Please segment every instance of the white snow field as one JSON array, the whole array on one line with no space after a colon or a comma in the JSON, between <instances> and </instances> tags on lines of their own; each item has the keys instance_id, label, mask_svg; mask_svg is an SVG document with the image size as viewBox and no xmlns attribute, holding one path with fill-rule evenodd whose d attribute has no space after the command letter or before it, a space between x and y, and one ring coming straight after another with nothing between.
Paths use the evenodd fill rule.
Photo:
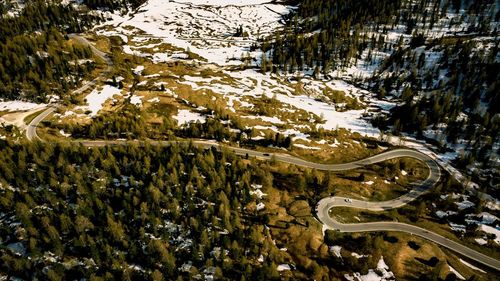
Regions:
<instances>
[{"instance_id":1,"label":"white snow field","mask_svg":"<svg viewBox=\"0 0 500 281\"><path fill-rule=\"evenodd\" d=\"M178 0L175 2L197 5L219 6L246 6L250 4L252 5L256 5L268 3L272 2L269 0Z\"/></svg>"},{"instance_id":2,"label":"white snow field","mask_svg":"<svg viewBox=\"0 0 500 281\"><path fill-rule=\"evenodd\" d=\"M189 110L179 110L177 115L176 115L172 117L177 120L179 126L185 125L190 123L200 121L198 122L204 123L206 120L206 118L200 114Z\"/></svg>"},{"instance_id":3,"label":"white snow field","mask_svg":"<svg viewBox=\"0 0 500 281\"><path fill-rule=\"evenodd\" d=\"M235 1L225 0L220 1L210 0L183 0L179 1L149 0L134 14L121 16L117 13L106 16L114 19L103 26L113 25L113 31L100 30L98 33L105 35L132 36L132 41L141 41L143 37L160 39L164 42L197 54L211 62L221 65L240 65L239 61L232 59L241 57L242 53L246 53L252 44L259 38L269 34L277 28L282 27L281 16L289 13L292 8L281 4L273 4L263 0L239 0ZM144 35L131 34L130 30L126 30L127 26L143 31ZM239 27L243 28L244 33L249 33L242 37L233 36ZM161 61L168 57L159 53L155 56Z\"/></svg>"},{"instance_id":4,"label":"white snow field","mask_svg":"<svg viewBox=\"0 0 500 281\"><path fill-rule=\"evenodd\" d=\"M46 106L46 104L38 104L30 102L18 101L4 101L0 100L0 111L6 111L10 112L15 111L25 111L35 109L42 108Z\"/></svg>"},{"instance_id":5,"label":"white snow field","mask_svg":"<svg viewBox=\"0 0 500 281\"><path fill-rule=\"evenodd\" d=\"M280 102L289 106L289 111L303 110L308 113L321 118L325 121L317 126L329 130L334 130L338 128L344 128L367 136L376 137L380 135L379 130L375 128L362 116L365 110L355 110L339 111L336 105L318 99L323 89L327 87L333 90L343 91L348 96L359 100L362 95L369 108L389 108L395 105L371 99L372 94L341 81L321 81L304 78L302 80L306 94L295 94L295 89L291 87L297 83L285 84L282 77L264 74L251 69L240 71L224 71L225 75L233 78L238 87L233 86L217 78L205 78L185 75L182 83L191 86L194 90L206 89L225 96L229 100L228 107L234 112L235 101L251 108L243 98L251 98L260 99L264 97L275 98ZM285 123L291 126L290 120L283 120L278 116L268 117L262 116L256 117L242 116L246 118L258 119L278 125Z\"/></svg>"},{"instance_id":6,"label":"white snow field","mask_svg":"<svg viewBox=\"0 0 500 281\"><path fill-rule=\"evenodd\" d=\"M104 104L107 100L111 98L115 95L121 95L121 90L115 87L108 85L106 85L100 90L95 89L85 97L87 104L86 106L80 106L75 109L88 110L90 111L90 116L96 116L97 114L102 108Z\"/></svg>"},{"instance_id":7,"label":"white snow field","mask_svg":"<svg viewBox=\"0 0 500 281\"><path fill-rule=\"evenodd\" d=\"M196 54L207 60L203 63L224 67L242 64L241 56L252 57L251 65L258 65L262 55L260 50L250 51L250 46L260 39L283 27L282 16L291 12L294 7L284 5L278 2L272 3L266 0L221 0L189 0L173 1L149 0L134 13L122 16L118 13L106 15L111 20L96 28L96 33L109 36L114 35L128 38L124 47L125 52L149 58L153 63L185 59L188 51ZM301 81L305 92L297 95L294 88L280 80L288 77L266 75L252 69L225 71L223 72L237 81L234 85L226 83L217 77L209 78L186 74L180 82L190 86L195 90L206 89L224 95L230 110L235 111L234 104L251 109L254 105L243 97L257 98L268 97L276 97L278 101L290 106L290 110L301 109L325 121L317 126L330 130L345 128L357 133L374 137L379 136L379 130L361 117L367 110L338 110L344 105L327 103L318 99L325 87L343 91L350 97L354 97L363 104L367 104L368 108L379 108L386 111L393 107L394 103L372 99L373 94L355 87L341 80L329 81L319 81L305 77ZM261 120L277 125L284 123L289 124L288 120L281 120L280 116L261 116ZM178 49L185 50L184 54L170 50L161 50L157 47L163 43L171 45ZM235 37L236 30L243 27L244 36ZM157 53L142 53L142 48L151 49ZM134 69L135 74L140 74L144 68L142 66ZM360 101L360 97L367 99L364 103ZM154 43L148 43L151 38Z\"/></svg>"},{"instance_id":8,"label":"white snow field","mask_svg":"<svg viewBox=\"0 0 500 281\"><path fill-rule=\"evenodd\" d=\"M291 270L291 269L290 265L286 264L281 264L277 266L277 271L281 272L282 271L287 271Z\"/></svg>"},{"instance_id":9,"label":"white snow field","mask_svg":"<svg viewBox=\"0 0 500 281\"><path fill-rule=\"evenodd\" d=\"M480 225L480 227L479 229L484 232L490 234L495 235L495 237L494 241L496 244L500 244L500 230L494 227L486 225Z\"/></svg>"}]
</instances>

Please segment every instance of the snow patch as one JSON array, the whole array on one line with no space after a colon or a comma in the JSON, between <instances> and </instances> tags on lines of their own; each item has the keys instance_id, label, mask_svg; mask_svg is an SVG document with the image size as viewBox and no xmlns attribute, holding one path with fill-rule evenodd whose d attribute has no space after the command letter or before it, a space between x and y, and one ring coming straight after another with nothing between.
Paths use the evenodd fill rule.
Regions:
<instances>
[{"instance_id":1,"label":"snow patch","mask_svg":"<svg viewBox=\"0 0 500 281\"><path fill-rule=\"evenodd\" d=\"M443 218L446 217L450 215L452 215L459 214L457 212L453 211L445 211L447 212L439 210L435 213L439 218Z\"/></svg>"},{"instance_id":2,"label":"snow patch","mask_svg":"<svg viewBox=\"0 0 500 281\"><path fill-rule=\"evenodd\" d=\"M335 245L330 247L330 252L331 252L337 257L342 258L341 253L341 251L342 247L340 246Z\"/></svg>"},{"instance_id":3,"label":"snow patch","mask_svg":"<svg viewBox=\"0 0 500 281\"><path fill-rule=\"evenodd\" d=\"M265 208L265 204L261 202L256 205L256 210L259 211L264 209Z\"/></svg>"},{"instance_id":4,"label":"snow patch","mask_svg":"<svg viewBox=\"0 0 500 281\"><path fill-rule=\"evenodd\" d=\"M260 189L255 190L253 191L254 190L249 191L250 195L257 195L255 196L259 199L261 199L265 196L267 196L267 194L262 192Z\"/></svg>"},{"instance_id":5,"label":"snow patch","mask_svg":"<svg viewBox=\"0 0 500 281\"><path fill-rule=\"evenodd\" d=\"M277 266L277 270L280 272L283 271L290 271L291 269L290 265L288 264L281 264Z\"/></svg>"},{"instance_id":6,"label":"snow patch","mask_svg":"<svg viewBox=\"0 0 500 281\"><path fill-rule=\"evenodd\" d=\"M143 96L132 95L130 99L130 103L135 105L139 107L142 106L142 100Z\"/></svg>"},{"instance_id":7,"label":"snow patch","mask_svg":"<svg viewBox=\"0 0 500 281\"><path fill-rule=\"evenodd\" d=\"M157 97L147 100L148 102L152 103L156 103L160 102L160 101L159 97Z\"/></svg>"},{"instance_id":8,"label":"snow patch","mask_svg":"<svg viewBox=\"0 0 500 281\"><path fill-rule=\"evenodd\" d=\"M454 231L461 232L465 233L466 231L466 226L464 225L454 223L450 222L449 224L451 229Z\"/></svg>"},{"instance_id":9,"label":"snow patch","mask_svg":"<svg viewBox=\"0 0 500 281\"><path fill-rule=\"evenodd\" d=\"M232 6L239 6L258 5L267 3L271 2L268 0L178 0L175 2L196 5L217 6L217 7Z\"/></svg>"},{"instance_id":10,"label":"snow patch","mask_svg":"<svg viewBox=\"0 0 500 281\"><path fill-rule=\"evenodd\" d=\"M312 150L319 150L322 148L317 147L305 146L307 145L299 144L293 144L293 146L303 149Z\"/></svg>"},{"instance_id":11,"label":"snow patch","mask_svg":"<svg viewBox=\"0 0 500 281\"><path fill-rule=\"evenodd\" d=\"M267 122L280 125L283 124L285 124L286 123L277 117L259 116L241 116L244 118L255 119L259 119L265 122Z\"/></svg>"},{"instance_id":12,"label":"snow patch","mask_svg":"<svg viewBox=\"0 0 500 281\"><path fill-rule=\"evenodd\" d=\"M13 111L25 111L40 108L42 108L46 106L46 104L38 104L29 102L19 101L4 101L0 100L0 111L6 111L10 112Z\"/></svg>"},{"instance_id":13,"label":"snow patch","mask_svg":"<svg viewBox=\"0 0 500 281\"><path fill-rule=\"evenodd\" d=\"M456 206L457 205L459 210L463 210L474 206L476 205L474 203L467 200L465 200L461 202L455 202Z\"/></svg>"},{"instance_id":14,"label":"snow patch","mask_svg":"<svg viewBox=\"0 0 500 281\"><path fill-rule=\"evenodd\" d=\"M465 277L464 277L455 269L449 265L448 264L449 268L449 271L454 274L455 274L458 279L462 280L466 280Z\"/></svg>"},{"instance_id":15,"label":"snow patch","mask_svg":"<svg viewBox=\"0 0 500 281\"><path fill-rule=\"evenodd\" d=\"M497 229L491 226L486 225L482 224L479 229L480 230L486 233L495 235L495 240L494 238L495 243L500 244L500 230Z\"/></svg>"},{"instance_id":16,"label":"snow patch","mask_svg":"<svg viewBox=\"0 0 500 281\"><path fill-rule=\"evenodd\" d=\"M357 253L353 252L352 251L351 255L356 258L358 259L360 258L364 258L369 256L367 255L361 255Z\"/></svg>"},{"instance_id":17,"label":"snow patch","mask_svg":"<svg viewBox=\"0 0 500 281\"><path fill-rule=\"evenodd\" d=\"M72 134L65 133L65 131L61 129L59 132L62 136L66 137L70 137L71 135Z\"/></svg>"},{"instance_id":18,"label":"snow patch","mask_svg":"<svg viewBox=\"0 0 500 281\"><path fill-rule=\"evenodd\" d=\"M355 273L351 275L350 274L346 274L345 273L344 278L350 281L380 281L395 280L395 276L393 272L389 271L389 267L386 264L383 258L382 256L378 262L376 270L370 269L369 269L367 274L366 275L362 275L358 272Z\"/></svg>"},{"instance_id":19,"label":"snow patch","mask_svg":"<svg viewBox=\"0 0 500 281\"><path fill-rule=\"evenodd\" d=\"M80 106L75 109L90 110L90 116L96 116L98 112L102 109L103 105L107 100L115 95L121 95L121 90L117 88L110 85L105 85L102 90L95 89L89 94L85 98L88 105L86 106Z\"/></svg>"},{"instance_id":20,"label":"snow patch","mask_svg":"<svg viewBox=\"0 0 500 281\"><path fill-rule=\"evenodd\" d=\"M205 123L206 119L205 117L198 113L190 111L191 110L179 110L177 115L173 116L173 118L177 120L180 127L181 126L186 125L193 122L198 122Z\"/></svg>"},{"instance_id":21,"label":"snow patch","mask_svg":"<svg viewBox=\"0 0 500 281\"><path fill-rule=\"evenodd\" d=\"M140 65L136 67L137 68L132 69L134 74L139 75L141 75L143 71L145 68L144 66Z\"/></svg>"},{"instance_id":22,"label":"snow patch","mask_svg":"<svg viewBox=\"0 0 500 281\"><path fill-rule=\"evenodd\" d=\"M480 245L486 245L488 243L486 239L482 238L475 238L474 240Z\"/></svg>"}]
</instances>

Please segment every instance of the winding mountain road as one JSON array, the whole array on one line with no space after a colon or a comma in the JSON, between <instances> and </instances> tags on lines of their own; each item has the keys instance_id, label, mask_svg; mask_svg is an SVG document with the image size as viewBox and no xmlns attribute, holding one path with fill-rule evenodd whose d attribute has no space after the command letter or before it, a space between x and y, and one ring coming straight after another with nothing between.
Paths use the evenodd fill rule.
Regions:
<instances>
[{"instance_id":1,"label":"winding mountain road","mask_svg":"<svg viewBox=\"0 0 500 281\"><path fill-rule=\"evenodd\" d=\"M95 56L105 61L108 67L97 77L91 81L85 83L80 87L72 92L75 94L80 94L94 86L97 85L97 82L106 77L110 73L113 68L113 63L111 59L103 52L99 50L95 47L85 38L77 34L69 34L68 37L82 44L90 47ZM49 115L54 112L57 108L58 104L52 104L47 107L48 108L32 120L28 125L26 129L26 135L27 139L31 141L35 139L41 140L37 134L36 129L39 123Z\"/></svg>"},{"instance_id":2,"label":"winding mountain road","mask_svg":"<svg viewBox=\"0 0 500 281\"><path fill-rule=\"evenodd\" d=\"M35 139L40 140L41 140L37 134L36 129L40 122L46 118L49 115L55 111L57 107L53 106L50 106L40 114L35 117L29 124L26 129L26 136L29 141L31 141Z\"/></svg>"},{"instance_id":3,"label":"winding mountain road","mask_svg":"<svg viewBox=\"0 0 500 281\"><path fill-rule=\"evenodd\" d=\"M409 149L397 149L381 153L377 155L353 162L341 164L327 164L315 163L286 154L261 152L248 149L227 146L213 141L191 140L194 145L207 149L214 147L218 149L231 151L237 155L255 157L267 160L273 160L295 165L319 170L340 172L350 170L396 158L408 157L423 161L429 169L429 176L424 180L413 184L413 189L401 197L391 200L379 202L372 202L350 199L342 197L327 197L320 200L316 207L316 215L320 222L328 229L343 232L399 231L419 236L449 249L495 270L500 270L500 261L485 255L440 235L416 226L397 222L381 222L346 224L336 221L329 213L336 207L346 207L362 209L373 211L384 211L400 207L414 200L433 187L439 180L441 176L441 170L438 164L430 157L418 151ZM95 54L105 60L108 64L108 69L97 78L75 91L84 91L93 85L112 69L112 64L105 54L95 48L84 38L73 34L72 37L91 47ZM33 119L26 131L27 140L40 139L36 133L37 125L56 109L53 105ZM122 145L128 143L144 143L139 141L74 141L86 147L94 147L110 145ZM148 141L152 145L162 145L185 144L189 141Z\"/></svg>"},{"instance_id":4,"label":"winding mountain road","mask_svg":"<svg viewBox=\"0 0 500 281\"><path fill-rule=\"evenodd\" d=\"M441 170L439 166L432 158L418 151L409 149L397 149L381 153L377 155L353 162L341 164L323 164L312 162L286 154L276 153L270 153L229 146L212 141L196 140L191 140L192 144L207 149L213 147L230 151L240 156L256 157L261 159L278 161L299 166L320 170L337 172L350 170L396 158L407 157L419 160L426 164L429 169L429 175L425 180L413 183L413 189L400 197L392 200L377 202L373 202L351 199L343 197L327 197L320 200L316 207L316 215L320 222L328 229L343 232L366 232L389 231L403 232L418 236L438 244L475 261L496 270L500 270L500 261L483 254L433 232L413 225L396 222L379 222L346 224L336 221L329 213L336 207L346 207L376 211L385 211L403 206L419 197L433 187L439 180L441 176ZM110 145L122 145L126 143L142 143L138 141L77 141L82 145L88 147L94 147ZM148 141L152 145L188 144L188 141Z\"/></svg>"}]
</instances>

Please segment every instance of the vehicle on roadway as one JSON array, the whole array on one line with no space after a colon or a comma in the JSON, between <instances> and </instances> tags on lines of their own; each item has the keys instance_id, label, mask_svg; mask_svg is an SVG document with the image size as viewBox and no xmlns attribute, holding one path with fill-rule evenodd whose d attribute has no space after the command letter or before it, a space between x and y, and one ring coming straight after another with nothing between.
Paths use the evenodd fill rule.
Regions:
<instances>
[{"instance_id":1,"label":"vehicle on roadway","mask_svg":"<svg viewBox=\"0 0 500 281\"><path fill-rule=\"evenodd\" d=\"M347 199L346 197L345 202L350 203L352 203L352 199L348 198Z\"/></svg>"}]
</instances>

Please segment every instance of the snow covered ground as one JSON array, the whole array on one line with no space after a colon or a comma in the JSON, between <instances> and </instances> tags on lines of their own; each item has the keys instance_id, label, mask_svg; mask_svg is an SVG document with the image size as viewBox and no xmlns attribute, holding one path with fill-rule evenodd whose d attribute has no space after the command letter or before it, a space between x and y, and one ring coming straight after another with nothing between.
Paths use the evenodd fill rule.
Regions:
<instances>
[{"instance_id":1,"label":"snow covered ground","mask_svg":"<svg viewBox=\"0 0 500 281\"><path fill-rule=\"evenodd\" d=\"M28 126L25 122L25 118L41 110L47 106L46 104L39 104L26 102L16 101L7 101L5 102L0 102L0 112L4 111L8 112L0 117L0 126L7 125L12 125L17 127L21 130L23 130ZM7 136L0 136L1 139L5 139Z\"/></svg>"},{"instance_id":2,"label":"snow covered ground","mask_svg":"<svg viewBox=\"0 0 500 281\"><path fill-rule=\"evenodd\" d=\"M80 106L74 109L80 109L86 111L90 111L90 116L96 116L97 114L102 108L104 104L107 100L111 98L115 95L121 95L121 90L115 87L109 85L105 85L101 90L94 89L91 93L87 95L85 99L87 104L86 106Z\"/></svg>"},{"instance_id":3,"label":"snow covered ground","mask_svg":"<svg viewBox=\"0 0 500 281\"><path fill-rule=\"evenodd\" d=\"M344 277L346 280L353 281L378 281L395 280L395 276L393 272L389 271L389 268L382 257L381 257L377 264L377 268L375 270L373 269L369 269L367 274L363 275L362 275L358 272L352 274L345 274Z\"/></svg>"},{"instance_id":4,"label":"snow covered ground","mask_svg":"<svg viewBox=\"0 0 500 281\"><path fill-rule=\"evenodd\" d=\"M262 199L263 197L267 196L267 194L262 192L262 185L252 184L251 187L255 190L251 190L249 191L250 195L255 195L258 199Z\"/></svg>"},{"instance_id":5,"label":"snow covered ground","mask_svg":"<svg viewBox=\"0 0 500 281\"><path fill-rule=\"evenodd\" d=\"M157 62L159 57L174 60L171 54L164 54L156 47L163 43L167 43L181 49L195 53L206 59L208 63L223 66L242 64L241 58L242 54L252 57L257 63L262 55L259 50L250 52L250 47L257 39L270 34L283 26L282 16L287 14L294 8L280 4L262 0L236 1L195 0L171 1L150 0L134 14L123 16L116 14L108 15L112 19L96 29L97 32L108 36L115 35L130 37L131 44L145 42L148 48L158 49L158 53L152 54L151 59ZM323 118L325 122L319 126L327 129L346 128L363 135L378 136L380 132L366 120L362 119L363 110L339 111L336 105L321 101L316 98L326 86L336 90L343 90L357 97L370 95L340 80L324 82L306 78L303 82L306 94L296 95L295 89L268 75L262 74L254 70L224 71L239 82L235 85L229 85L215 78L203 78L190 75L184 76L184 84L190 85L194 89L209 89L225 96L231 109L236 102L242 106L252 107L254 106L241 98L245 96L256 98L275 96L280 102ZM275 117L260 117L265 121L278 125L288 121ZM371 100L370 106L390 108L395 105L385 102ZM124 47L126 52L132 51L137 55L149 56L129 44ZM248 36L238 37L234 36L240 26ZM144 70L142 66L133 70L137 75ZM154 44L147 44L146 40L155 39Z\"/></svg>"},{"instance_id":6,"label":"snow covered ground","mask_svg":"<svg viewBox=\"0 0 500 281\"><path fill-rule=\"evenodd\" d=\"M287 271L291 270L291 268L289 264L281 264L277 266L277 271L281 272L282 271Z\"/></svg>"},{"instance_id":7,"label":"snow covered ground","mask_svg":"<svg viewBox=\"0 0 500 281\"><path fill-rule=\"evenodd\" d=\"M263 4L271 2L272 1L266 0L178 0L175 2L197 5L222 6L220 7L227 6L246 6L250 4L254 5Z\"/></svg>"},{"instance_id":8,"label":"snow covered ground","mask_svg":"<svg viewBox=\"0 0 500 281\"><path fill-rule=\"evenodd\" d=\"M351 255L356 258L358 259L367 257L370 255L361 255L355 252L352 252Z\"/></svg>"},{"instance_id":9,"label":"snow covered ground","mask_svg":"<svg viewBox=\"0 0 500 281\"><path fill-rule=\"evenodd\" d=\"M17 111L25 111L35 109L42 108L46 106L46 104L39 104L30 102L18 101L4 101L0 100L0 111L6 111L10 112Z\"/></svg>"},{"instance_id":10,"label":"snow covered ground","mask_svg":"<svg viewBox=\"0 0 500 281\"><path fill-rule=\"evenodd\" d=\"M499 219L497 216L485 211L479 213L475 213L473 208L469 209L469 207L475 207L475 204L469 201L470 196L462 194L452 193L439 196L441 200L453 200L454 204L457 205L457 209L461 211L465 210L471 212L464 215L464 219L462 223L453 222L449 222L450 229L457 232L466 233L466 224L471 225L477 225L477 230L483 232L483 237L473 239L480 245L488 245L488 235L489 233L493 242L500 245L500 232L498 223ZM455 211L447 211L437 210L435 213L438 218L443 219L452 216L458 215L459 213Z\"/></svg>"},{"instance_id":11,"label":"snow covered ground","mask_svg":"<svg viewBox=\"0 0 500 281\"><path fill-rule=\"evenodd\" d=\"M338 128L344 128L367 136L376 137L380 135L379 130L371 125L369 121L363 118L363 114L366 110L355 110L339 111L337 105L319 100L317 97L321 96L322 90L326 88L345 92L347 96L359 99L360 96L371 97L370 93L349 85L342 81L322 81L305 79L301 82L305 85L303 90L309 94L296 94L295 89L291 86L297 86L297 82L284 83L283 77L265 74L250 69L241 71L224 71L224 73L235 80L235 85L226 82L216 78L205 78L190 76L184 76L183 84L189 85L194 89L198 90L203 89L211 90L216 93L224 95L227 99L231 101L228 105L230 109L235 110L233 106L236 102L250 104L243 99L248 98L262 99L264 97L277 99L280 102L287 106L287 110L293 111L302 110L313 116L323 119L323 123L317 124L317 128L321 127L328 130L334 130ZM258 118L276 125L286 124L293 125L289 120L284 120L275 116L271 117L249 117L253 119ZM366 103L371 107L379 107L383 106L388 107L395 106L369 99L366 99ZM249 118L247 115L242 117Z\"/></svg>"},{"instance_id":12,"label":"snow covered ground","mask_svg":"<svg viewBox=\"0 0 500 281\"><path fill-rule=\"evenodd\" d=\"M257 39L269 34L276 29L282 27L281 16L289 13L292 8L281 4L276 4L263 0L239 0L235 1L225 0L221 1L209 0L185 0L177 1L149 0L134 14L122 16L118 13L106 15L113 19L102 26L114 26L112 31L101 29L97 32L104 35L133 36L135 41L140 41L140 35L131 33L126 27L133 27L144 32L146 36L160 39L164 42L197 54L211 62L221 65L240 65L239 61L232 60L235 58L239 59L243 53L257 54L249 51L250 46ZM172 54L158 53L156 57L162 59L169 58ZM238 37L234 36L239 27L243 28L243 36Z\"/></svg>"},{"instance_id":13,"label":"snow covered ground","mask_svg":"<svg viewBox=\"0 0 500 281\"><path fill-rule=\"evenodd\" d=\"M384 136L384 139L391 144L396 145L404 146L418 150L421 152L426 154L438 162L438 164L448 172L458 181L463 183L468 188L477 189L479 186L475 183L471 181L452 165L452 161L456 159L460 151L454 151L443 153L437 153L433 151L432 146L416 139L412 136L407 135L406 133L401 136L389 136L391 135ZM487 201L499 201L494 198L490 196L491 198Z\"/></svg>"},{"instance_id":14,"label":"snow covered ground","mask_svg":"<svg viewBox=\"0 0 500 281\"><path fill-rule=\"evenodd\" d=\"M250 46L259 39L270 34L283 26L282 16L287 14L294 8L280 3L262 0L235 1L197 0L168 1L150 0L134 13L122 16L117 13L107 15L111 20L96 28L96 33L108 36L115 35L126 38L125 52L150 58L155 63L178 60L180 54L178 50L195 53L205 59L207 64L213 64L223 67L242 64L241 55L253 58L251 65L258 65L262 54L260 50L250 51ZM288 77L275 77L250 69L242 70L223 71L225 74L235 79L237 83L228 83L215 77L209 78L186 74L180 82L190 86L195 90L208 89L225 96L230 110L235 111L234 104L251 109L254 105L245 98L275 97L281 103L290 106L289 110L302 110L325 121L317 126L330 130L345 128L363 135L375 137L379 136L379 130L373 127L368 120L361 118L367 110L340 110L343 104L333 104L318 99L325 88L344 91L347 95L358 100L365 96L368 108L379 108L386 111L396 105L390 102L374 100L372 94L340 80L332 81L318 81L304 76L302 83L304 88L301 94L296 94L295 83L284 83L283 79ZM276 125L289 124L289 120L283 120L278 116L263 116L259 119ZM163 44L172 45L175 50L158 48ZM138 76L145 68L139 65L134 71ZM240 26L243 30L244 36L234 34ZM144 53L142 48L152 49L154 53Z\"/></svg>"},{"instance_id":15,"label":"snow covered ground","mask_svg":"<svg viewBox=\"0 0 500 281\"><path fill-rule=\"evenodd\" d=\"M178 121L178 125L181 126L188 124L192 122L198 122L204 123L206 120L206 118L200 114L189 110L179 110L177 115L176 115L172 117Z\"/></svg>"},{"instance_id":16,"label":"snow covered ground","mask_svg":"<svg viewBox=\"0 0 500 281\"><path fill-rule=\"evenodd\" d=\"M317 147L305 146L307 145L299 144L293 144L293 146L303 149L308 150L319 150L322 148Z\"/></svg>"},{"instance_id":17,"label":"snow covered ground","mask_svg":"<svg viewBox=\"0 0 500 281\"><path fill-rule=\"evenodd\" d=\"M256 210L259 211L265 209L265 204L261 202L256 205Z\"/></svg>"},{"instance_id":18,"label":"snow covered ground","mask_svg":"<svg viewBox=\"0 0 500 281\"><path fill-rule=\"evenodd\" d=\"M486 233L491 234L495 236L494 241L496 244L500 245L500 230L494 227L482 224L481 226L480 224L480 230Z\"/></svg>"},{"instance_id":19,"label":"snow covered ground","mask_svg":"<svg viewBox=\"0 0 500 281\"><path fill-rule=\"evenodd\" d=\"M137 107L141 107L143 102L143 100L142 102L143 96L141 96L133 94L133 95L130 96L130 103L136 105Z\"/></svg>"}]
</instances>

